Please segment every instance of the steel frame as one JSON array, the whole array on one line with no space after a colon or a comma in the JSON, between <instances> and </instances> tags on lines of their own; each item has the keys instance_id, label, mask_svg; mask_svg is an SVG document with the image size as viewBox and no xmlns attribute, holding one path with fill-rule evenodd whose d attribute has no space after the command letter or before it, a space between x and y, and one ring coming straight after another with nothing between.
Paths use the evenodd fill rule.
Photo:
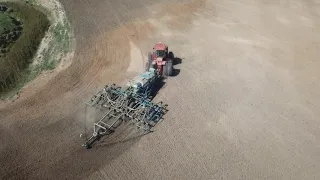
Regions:
<instances>
[{"instance_id":1,"label":"steel frame","mask_svg":"<svg viewBox=\"0 0 320 180\"><path fill-rule=\"evenodd\" d=\"M93 132L92 136L88 139L86 141L82 146L89 148L91 144L102 136L112 133L115 129L114 125L118 122L123 120L132 123L136 125L137 129L142 129L147 132L150 132L152 127L159 121L166 112L167 105L162 102L156 103L152 103L150 97L152 86L155 83L152 83L137 91L136 91L131 87L122 88L114 84L110 86L106 86L95 95L91 99L86 105L92 107L106 109L107 113L104 114L100 120L94 123Z\"/></svg>"}]
</instances>

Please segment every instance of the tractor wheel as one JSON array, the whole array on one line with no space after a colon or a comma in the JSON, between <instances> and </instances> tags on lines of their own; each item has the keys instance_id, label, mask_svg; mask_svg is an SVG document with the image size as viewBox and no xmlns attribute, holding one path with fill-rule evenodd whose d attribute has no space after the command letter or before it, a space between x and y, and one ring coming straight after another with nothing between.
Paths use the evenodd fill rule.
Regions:
<instances>
[{"instance_id":1,"label":"tractor wheel","mask_svg":"<svg viewBox=\"0 0 320 180\"><path fill-rule=\"evenodd\" d=\"M148 62L146 62L145 69L145 71L149 71L150 67L150 63Z\"/></svg>"},{"instance_id":2,"label":"tractor wheel","mask_svg":"<svg viewBox=\"0 0 320 180\"><path fill-rule=\"evenodd\" d=\"M146 69L144 70L149 71L150 67L151 69L152 63L152 55L149 51L148 56L148 61L146 63L146 68L145 66Z\"/></svg>"},{"instance_id":3,"label":"tractor wheel","mask_svg":"<svg viewBox=\"0 0 320 180\"><path fill-rule=\"evenodd\" d=\"M170 51L168 56L170 59L174 59L174 55L172 51Z\"/></svg>"},{"instance_id":4,"label":"tractor wheel","mask_svg":"<svg viewBox=\"0 0 320 180\"><path fill-rule=\"evenodd\" d=\"M168 57L169 59L167 60L171 60L173 65L177 63L173 61L175 60L173 52L170 51L168 55Z\"/></svg>"},{"instance_id":5,"label":"tractor wheel","mask_svg":"<svg viewBox=\"0 0 320 180\"><path fill-rule=\"evenodd\" d=\"M173 64L171 59L169 60L168 60L166 64L167 72L168 76L172 76L173 68Z\"/></svg>"},{"instance_id":6,"label":"tractor wheel","mask_svg":"<svg viewBox=\"0 0 320 180\"><path fill-rule=\"evenodd\" d=\"M162 74L164 77L168 77L169 76L168 71L168 67L167 69L168 63L167 63L163 66L162 70Z\"/></svg>"}]
</instances>

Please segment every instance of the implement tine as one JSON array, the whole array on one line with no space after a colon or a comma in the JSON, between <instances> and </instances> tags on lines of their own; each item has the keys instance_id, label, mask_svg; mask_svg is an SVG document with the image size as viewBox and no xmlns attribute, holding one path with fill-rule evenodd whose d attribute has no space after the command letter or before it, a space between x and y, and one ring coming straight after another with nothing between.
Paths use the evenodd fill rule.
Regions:
<instances>
[{"instance_id":1,"label":"implement tine","mask_svg":"<svg viewBox=\"0 0 320 180\"><path fill-rule=\"evenodd\" d=\"M100 108L107 109L108 111L101 119L94 123L95 124L94 129L93 136L88 139L84 146L87 147L93 142L100 139L99 136L101 136L109 134L110 130L114 131L117 121L129 121L135 124L138 129L143 129L148 132L152 132L152 127L159 122L166 111L167 104L165 104L161 101L157 103L152 103L152 97L149 97L148 93L149 93L148 89L155 83L151 81L146 83L144 87L138 86L143 89L138 89L132 86L129 86L122 88L114 83L111 85L105 85L104 88L94 95L90 100L91 101L84 103L88 106L98 107L100 104ZM103 129L104 131L100 130Z\"/></svg>"}]
</instances>

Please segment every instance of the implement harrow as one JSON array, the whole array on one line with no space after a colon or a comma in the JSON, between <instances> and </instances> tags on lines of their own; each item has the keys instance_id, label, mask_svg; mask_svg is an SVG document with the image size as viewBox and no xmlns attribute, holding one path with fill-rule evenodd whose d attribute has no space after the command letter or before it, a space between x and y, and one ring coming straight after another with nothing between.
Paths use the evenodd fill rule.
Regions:
<instances>
[{"instance_id":1,"label":"implement harrow","mask_svg":"<svg viewBox=\"0 0 320 180\"><path fill-rule=\"evenodd\" d=\"M110 86L107 85L90 99L85 105L106 110L106 112L99 121L95 122L94 124L92 136L86 140L86 141L82 146L89 149L93 143L101 137L112 133L116 128L119 121L123 121L132 123L136 125L137 129L141 129L146 132L150 132L152 127L159 121L166 112L167 105L162 102L156 103L151 102L152 94L155 85L160 78L158 77L155 69L151 68L149 70L139 75L128 83L125 87L121 87L114 84Z\"/></svg>"}]
</instances>

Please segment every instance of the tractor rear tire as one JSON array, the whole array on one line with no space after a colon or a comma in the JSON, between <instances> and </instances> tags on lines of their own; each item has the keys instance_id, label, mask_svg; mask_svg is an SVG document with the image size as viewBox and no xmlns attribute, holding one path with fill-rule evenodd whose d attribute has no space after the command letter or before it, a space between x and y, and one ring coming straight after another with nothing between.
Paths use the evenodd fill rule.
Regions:
<instances>
[{"instance_id":1,"label":"tractor rear tire","mask_svg":"<svg viewBox=\"0 0 320 180\"><path fill-rule=\"evenodd\" d=\"M169 59L163 67L163 76L168 77L168 76L172 76L173 68L173 64L171 59Z\"/></svg>"},{"instance_id":2,"label":"tractor rear tire","mask_svg":"<svg viewBox=\"0 0 320 180\"><path fill-rule=\"evenodd\" d=\"M170 51L168 55L168 56L170 59L174 59L174 55L172 51Z\"/></svg>"},{"instance_id":3,"label":"tractor rear tire","mask_svg":"<svg viewBox=\"0 0 320 180\"><path fill-rule=\"evenodd\" d=\"M170 60L174 63L172 64L175 64L175 62L173 62L175 60L174 55L172 51L171 50L168 54L168 62Z\"/></svg>"},{"instance_id":4,"label":"tractor rear tire","mask_svg":"<svg viewBox=\"0 0 320 180\"><path fill-rule=\"evenodd\" d=\"M166 64L167 72L168 76L172 76L173 68L173 63L171 59L169 60L168 60Z\"/></svg>"},{"instance_id":5,"label":"tractor rear tire","mask_svg":"<svg viewBox=\"0 0 320 180\"><path fill-rule=\"evenodd\" d=\"M168 71L168 67L167 69L168 64L166 63L163 67L162 71L162 75L165 77L168 77L169 76Z\"/></svg>"},{"instance_id":6,"label":"tractor rear tire","mask_svg":"<svg viewBox=\"0 0 320 180\"><path fill-rule=\"evenodd\" d=\"M146 62L145 69L145 71L149 71L150 67L150 63L148 62Z\"/></svg>"}]
</instances>

